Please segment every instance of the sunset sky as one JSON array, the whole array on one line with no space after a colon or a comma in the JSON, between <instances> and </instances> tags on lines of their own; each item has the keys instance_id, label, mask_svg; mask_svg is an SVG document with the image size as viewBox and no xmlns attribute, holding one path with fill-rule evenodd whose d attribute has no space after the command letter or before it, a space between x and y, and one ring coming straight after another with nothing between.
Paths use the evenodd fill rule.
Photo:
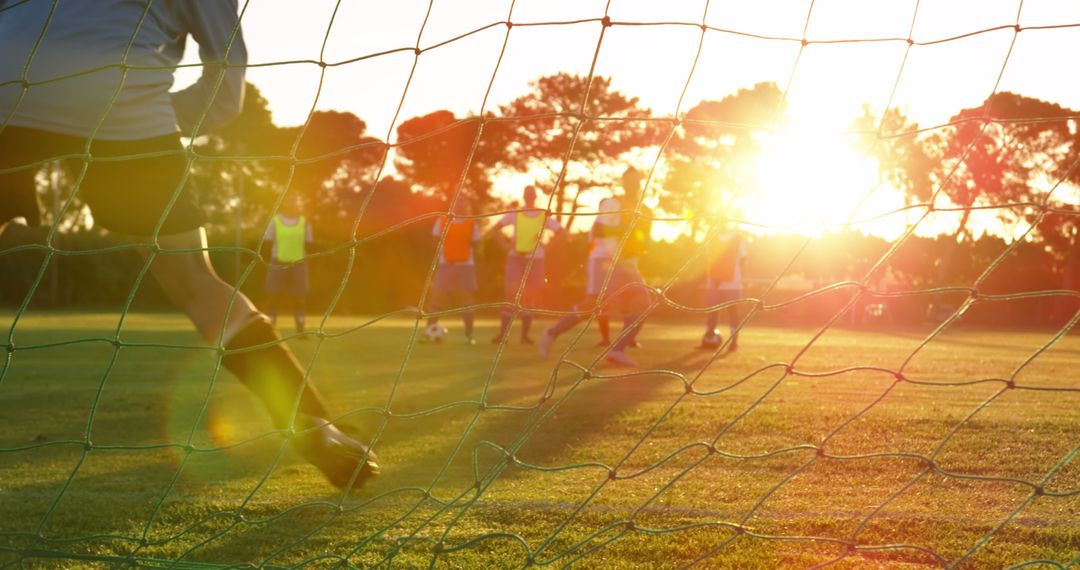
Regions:
<instances>
[{"instance_id":1,"label":"sunset sky","mask_svg":"<svg viewBox=\"0 0 1080 570\"><path fill-rule=\"evenodd\" d=\"M706 16L704 1L653 2L612 0L607 12L615 22L699 22L734 32L793 39L822 40L896 38L888 41L808 45L796 67L799 41L754 38L722 31L708 31L681 112L706 99L718 99L757 82L773 81L787 91L792 126L771 151L771 161L847 172L826 194L835 201L858 201L875 181L874 168L843 146L840 135L865 103L878 110L884 108L898 76L899 82L893 102L925 127L946 122L955 111L980 104L993 90L1015 32L1010 28L913 48L901 72L908 34L918 43L938 40L1016 23L1019 0L938 0L871 2L864 0L816 0L810 12L810 0L712 1ZM420 33L429 1L341 2L331 27L334 1L291 2L284 0L250 0L242 19L252 64L320 59L331 64L397 48L427 47L508 18L515 23L554 22L603 17L607 2L592 0L518 0L511 16L509 0L434 1L425 29ZM415 57L410 50L327 68L321 93L316 97L321 68L309 62L251 68L248 78L266 94L278 125L300 124L312 108L353 112L367 122L371 135L393 139L391 123ZM612 26L601 44L595 73L612 77L614 88L636 96L657 115L673 116L701 38L701 29L689 25ZM460 115L478 112L507 34L506 26L496 26L422 53L397 122L438 109L449 109ZM530 79L560 71L587 74L602 28L598 22L512 28L490 94L488 109L525 92ZM1062 57L1080 52L1080 27L1020 32L998 88L1080 109L1080 76ZM1080 24L1080 1L1026 0L1018 19L1022 27ZM764 216L797 180L769 174L774 179L761 182L769 205L746 203L746 215ZM844 221L851 211L831 207L806 210L808 203L765 220L776 226L809 216ZM869 199L858 216L895 207L897 197L884 188ZM898 217L890 230L875 228L880 233L893 233L904 224ZM813 139L814 155L796 156ZM198 71L188 68L179 81L188 82ZM186 62L198 61L190 49ZM319 53L328 32L324 54Z\"/></svg>"}]
</instances>

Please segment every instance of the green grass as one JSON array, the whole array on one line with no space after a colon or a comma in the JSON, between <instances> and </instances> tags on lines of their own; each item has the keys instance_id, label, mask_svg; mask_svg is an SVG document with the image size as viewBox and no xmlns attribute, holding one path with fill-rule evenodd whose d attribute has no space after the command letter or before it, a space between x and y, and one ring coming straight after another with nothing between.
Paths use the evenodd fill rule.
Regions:
<instances>
[{"instance_id":1,"label":"green grass","mask_svg":"<svg viewBox=\"0 0 1080 570\"><path fill-rule=\"evenodd\" d=\"M830 329L797 360L795 376L783 371L817 332L812 329L750 328L742 337L742 350L707 365L711 355L692 349L700 333L698 324L652 323L634 355L648 373L626 377L601 365L588 380L573 366L540 362L530 348L511 343L497 360L494 345L460 346L456 319L447 345L407 345L413 323L402 318L359 328L364 318L334 318L327 339L289 341L351 429L375 440L384 473L360 492L344 497L284 448L253 398L226 372L213 380L214 352L166 345L199 346L184 319L174 315L131 314L115 347L116 314L30 313L17 326L11 358L0 391L0 565L78 566L181 559L186 564L334 566L344 560L356 566L522 567L525 563L592 568L678 567L708 555L701 566L724 568L806 567L847 555L834 568L934 567L960 560L964 568L997 568L1040 559L1075 566L1080 562L1080 460L1072 459L1080 442L1080 337L1066 336L1015 375L1016 385L1068 390L1008 389L1003 381L941 386L984 379L1008 379L1054 332L949 332L915 353L929 329L879 332ZM816 377L803 375L866 365L896 370L909 358L903 383L886 371L861 370ZM598 351L580 348L567 357L587 367ZM492 323L482 321L479 338L490 338ZM580 345L591 346L596 333L589 330ZM1043 485L1043 496L1022 481ZM934 453L934 470L922 459Z\"/></svg>"}]
</instances>

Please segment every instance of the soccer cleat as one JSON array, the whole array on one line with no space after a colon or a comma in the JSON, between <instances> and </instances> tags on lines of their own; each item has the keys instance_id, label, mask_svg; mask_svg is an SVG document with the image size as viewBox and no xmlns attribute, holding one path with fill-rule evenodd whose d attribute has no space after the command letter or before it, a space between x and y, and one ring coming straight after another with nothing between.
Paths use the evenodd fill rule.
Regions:
<instances>
[{"instance_id":1,"label":"soccer cleat","mask_svg":"<svg viewBox=\"0 0 1080 570\"><path fill-rule=\"evenodd\" d=\"M723 337L718 332L714 331L710 333L707 333L703 336L698 348L702 350L714 350L720 347L723 343Z\"/></svg>"},{"instance_id":2,"label":"soccer cleat","mask_svg":"<svg viewBox=\"0 0 1080 570\"><path fill-rule=\"evenodd\" d=\"M620 366L629 367L633 367L638 366L636 362L628 356L621 350L612 350L605 355L605 360L610 363Z\"/></svg>"},{"instance_id":3,"label":"soccer cleat","mask_svg":"<svg viewBox=\"0 0 1080 570\"><path fill-rule=\"evenodd\" d=\"M738 349L738 336L733 336L727 348L727 352L736 352Z\"/></svg>"},{"instance_id":4,"label":"soccer cleat","mask_svg":"<svg viewBox=\"0 0 1080 570\"><path fill-rule=\"evenodd\" d=\"M475 345L477 344L474 338L470 336L466 336L465 339L465 344L470 346Z\"/></svg>"},{"instance_id":5,"label":"soccer cleat","mask_svg":"<svg viewBox=\"0 0 1080 570\"><path fill-rule=\"evenodd\" d=\"M638 341L636 339L628 343L628 347L631 348L641 348L642 344Z\"/></svg>"},{"instance_id":6,"label":"soccer cleat","mask_svg":"<svg viewBox=\"0 0 1080 570\"><path fill-rule=\"evenodd\" d=\"M291 440L296 450L302 457L321 471L331 483L340 488L358 489L371 477L380 474L376 456L368 447L352 438L336 427L317 417L304 415L297 418L297 429L311 431L301 431Z\"/></svg>"},{"instance_id":7,"label":"soccer cleat","mask_svg":"<svg viewBox=\"0 0 1080 570\"><path fill-rule=\"evenodd\" d=\"M525 336L526 337L522 337L520 341L522 345L533 345L535 344L533 340L529 337Z\"/></svg>"},{"instance_id":8,"label":"soccer cleat","mask_svg":"<svg viewBox=\"0 0 1080 570\"><path fill-rule=\"evenodd\" d=\"M601 340L597 342L594 346L594 348L599 348L606 347L610 345L610 341L607 339L601 339Z\"/></svg>"},{"instance_id":9,"label":"soccer cleat","mask_svg":"<svg viewBox=\"0 0 1080 570\"><path fill-rule=\"evenodd\" d=\"M552 345L555 339L555 336L551 334L549 329L543 332L537 344L537 349L541 357L545 359L549 357Z\"/></svg>"},{"instance_id":10,"label":"soccer cleat","mask_svg":"<svg viewBox=\"0 0 1080 570\"><path fill-rule=\"evenodd\" d=\"M505 340L505 336L501 335L496 335L490 340L491 344L500 344Z\"/></svg>"}]
</instances>

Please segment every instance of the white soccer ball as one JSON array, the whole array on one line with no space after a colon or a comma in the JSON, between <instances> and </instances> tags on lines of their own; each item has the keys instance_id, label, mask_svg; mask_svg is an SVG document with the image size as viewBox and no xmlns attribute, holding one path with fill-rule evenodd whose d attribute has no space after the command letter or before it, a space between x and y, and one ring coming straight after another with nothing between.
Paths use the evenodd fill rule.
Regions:
<instances>
[{"instance_id":1,"label":"white soccer ball","mask_svg":"<svg viewBox=\"0 0 1080 570\"><path fill-rule=\"evenodd\" d=\"M707 333L702 337L701 346L703 347L715 349L720 347L723 342L723 338L717 331L712 331L711 333Z\"/></svg>"},{"instance_id":2,"label":"white soccer ball","mask_svg":"<svg viewBox=\"0 0 1080 570\"><path fill-rule=\"evenodd\" d=\"M425 328L424 333L426 339L431 342L441 342L448 334L448 329L444 326L438 323L431 323Z\"/></svg>"}]
</instances>

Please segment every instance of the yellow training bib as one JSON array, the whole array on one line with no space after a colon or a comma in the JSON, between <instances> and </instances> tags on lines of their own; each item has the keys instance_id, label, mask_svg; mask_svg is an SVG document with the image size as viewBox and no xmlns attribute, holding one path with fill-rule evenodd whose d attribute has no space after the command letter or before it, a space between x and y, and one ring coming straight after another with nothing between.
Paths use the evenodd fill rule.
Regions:
<instances>
[{"instance_id":1,"label":"yellow training bib","mask_svg":"<svg viewBox=\"0 0 1080 570\"><path fill-rule=\"evenodd\" d=\"M304 216L300 216L298 222L293 225L288 225L283 222L280 215L274 217L277 260L284 263L290 263L302 260L305 256L306 222Z\"/></svg>"},{"instance_id":2,"label":"yellow training bib","mask_svg":"<svg viewBox=\"0 0 1080 570\"><path fill-rule=\"evenodd\" d=\"M546 217L543 213L538 213L533 216L528 216L521 212L517 212L515 219L515 251L518 253L530 253L537 247L539 243L538 239L545 225Z\"/></svg>"}]
</instances>

